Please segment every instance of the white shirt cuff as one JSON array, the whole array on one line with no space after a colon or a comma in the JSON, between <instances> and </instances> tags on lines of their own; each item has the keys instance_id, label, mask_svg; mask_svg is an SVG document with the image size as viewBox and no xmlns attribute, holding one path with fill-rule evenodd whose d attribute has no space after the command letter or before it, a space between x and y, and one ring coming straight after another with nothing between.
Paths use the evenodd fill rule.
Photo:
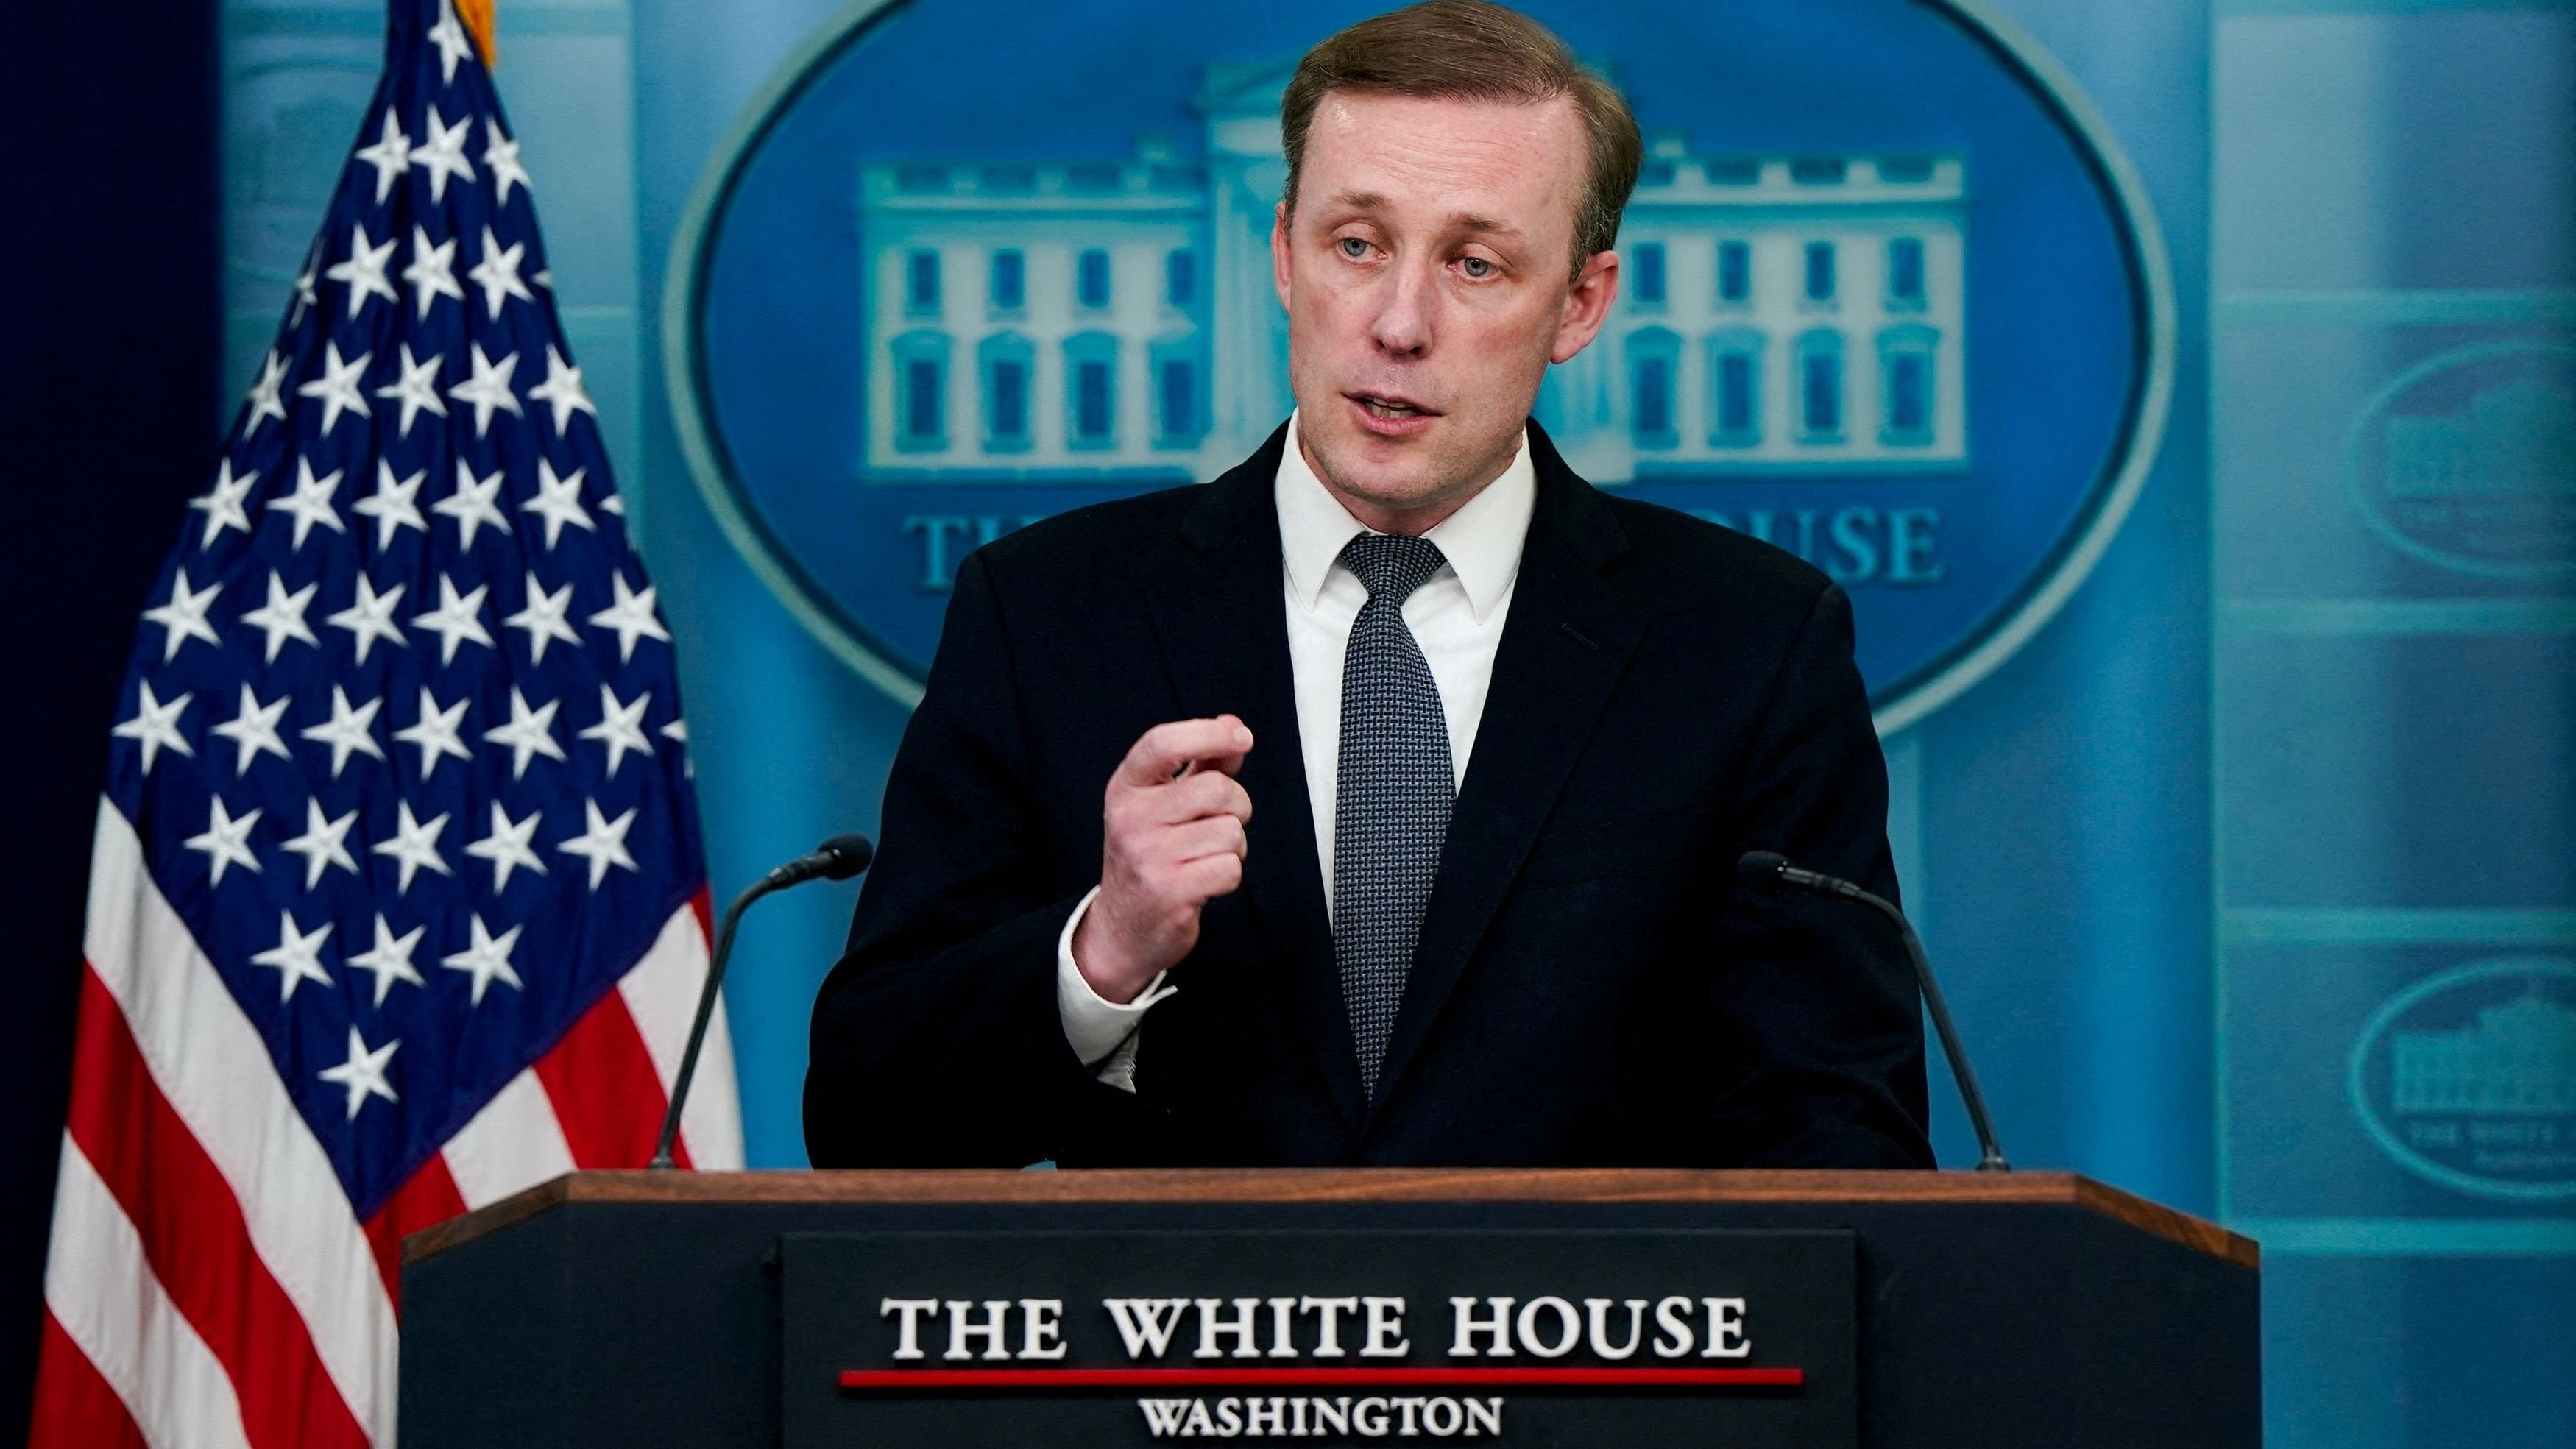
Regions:
<instances>
[{"instance_id":1,"label":"white shirt cuff","mask_svg":"<svg viewBox=\"0 0 2576 1449\"><path fill-rule=\"evenodd\" d=\"M1163 983L1169 971L1157 974L1131 1003L1119 1004L1102 998L1081 973L1074 959L1073 942L1079 926L1099 891L1096 886L1083 897L1069 917L1059 936L1057 991L1060 1019L1067 1039L1081 1061L1106 1085L1132 1092L1138 1030L1148 1009L1177 992Z\"/></svg>"}]
</instances>

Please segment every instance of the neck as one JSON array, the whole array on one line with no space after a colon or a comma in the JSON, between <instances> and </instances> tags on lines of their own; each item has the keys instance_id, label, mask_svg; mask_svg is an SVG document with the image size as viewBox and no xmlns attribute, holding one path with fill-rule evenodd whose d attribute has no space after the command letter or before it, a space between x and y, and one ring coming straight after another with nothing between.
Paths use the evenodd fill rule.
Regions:
<instances>
[{"instance_id":1,"label":"neck","mask_svg":"<svg viewBox=\"0 0 2576 1449\"><path fill-rule=\"evenodd\" d=\"M1417 537L1425 534L1469 503L1507 471L1517 455L1519 440L1475 483L1429 502L1409 507L1390 506L1355 494L1338 483L1308 446L1300 432L1295 441L1304 462L1330 495L1356 520L1373 531L1386 534Z\"/></svg>"}]
</instances>

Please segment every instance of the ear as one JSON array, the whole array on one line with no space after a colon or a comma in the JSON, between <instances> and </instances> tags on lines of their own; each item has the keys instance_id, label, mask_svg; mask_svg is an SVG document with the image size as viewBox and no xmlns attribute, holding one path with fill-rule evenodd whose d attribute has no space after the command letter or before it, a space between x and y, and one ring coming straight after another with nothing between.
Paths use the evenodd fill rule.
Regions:
<instances>
[{"instance_id":1,"label":"ear","mask_svg":"<svg viewBox=\"0 0 2576 1449\"><path fill-rule=\"evenodd\" d=\"M1274 285L1283 310L1288 308L1291 288L1291 256L1290 233L1293 213L1284 199L1274 208L1274 226L1269 238L1274 270Z\"/></svg>"},{"instance_id":2,"label":"ear","mask_svg":"<svg viewBox=\"0 0 2576 1449\"><path fill-rule=\"evenodd\" d=\"M1570 288L1562 308L1558 329L1550 353L1550 362L1561 364L1571 359L1593 340L1604 324L1617 293L1619 258L1615 250L1605 250L1591 257Z\"/></svg>"}]
</instances>

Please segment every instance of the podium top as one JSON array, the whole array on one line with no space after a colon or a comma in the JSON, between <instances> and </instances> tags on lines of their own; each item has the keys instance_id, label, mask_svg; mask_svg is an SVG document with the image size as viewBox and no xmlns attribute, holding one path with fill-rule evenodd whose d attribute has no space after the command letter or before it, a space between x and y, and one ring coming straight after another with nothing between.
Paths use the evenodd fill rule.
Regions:
<instances>
[{"instance_id":1,"label":"podium top","mask_svg":"<svg viewBox=\"0 0 2576 1449\"><path fill-rule=\"evenodd\" d=\"M2071 1172L1623 1169L1239 1168L1235 1169L935 1170L704 1172L627 1170L570 1173L414 1234L403 1241L405 1263L425 1260L558 1207L573 1204L894 1204L1305 1203L1352 1202L1834 1203L2065 1206L2103 1216L2240 1267L2259 1266L2257 1242L2213 1223Z\"/></svg>"}]
</instances>

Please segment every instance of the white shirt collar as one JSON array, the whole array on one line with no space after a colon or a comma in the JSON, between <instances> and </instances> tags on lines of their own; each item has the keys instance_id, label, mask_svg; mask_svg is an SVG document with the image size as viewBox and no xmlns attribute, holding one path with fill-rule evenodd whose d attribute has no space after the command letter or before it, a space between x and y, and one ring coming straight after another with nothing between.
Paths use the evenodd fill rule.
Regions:
<instances>
[{"instance_id":1,"label":"white shirt collar","mask_svg":"<svg viewBox=\"0 0 2576 1449\"><path fill-rule=\"evenodd\" d=\"M1504 597L1515 580L1535 502L1535 474L1525 429L1516 453L1501 475L1423 536L1438 546L1466 593L1471 612L1479 621ZM1342 550L1352 537L1370 530L1351 515L1308 466L1298 440L1296 415L1292 413L1274 490L1286 575L1292 594L1302 607L1314 608Z\"/></svg>"}]
</instances>

